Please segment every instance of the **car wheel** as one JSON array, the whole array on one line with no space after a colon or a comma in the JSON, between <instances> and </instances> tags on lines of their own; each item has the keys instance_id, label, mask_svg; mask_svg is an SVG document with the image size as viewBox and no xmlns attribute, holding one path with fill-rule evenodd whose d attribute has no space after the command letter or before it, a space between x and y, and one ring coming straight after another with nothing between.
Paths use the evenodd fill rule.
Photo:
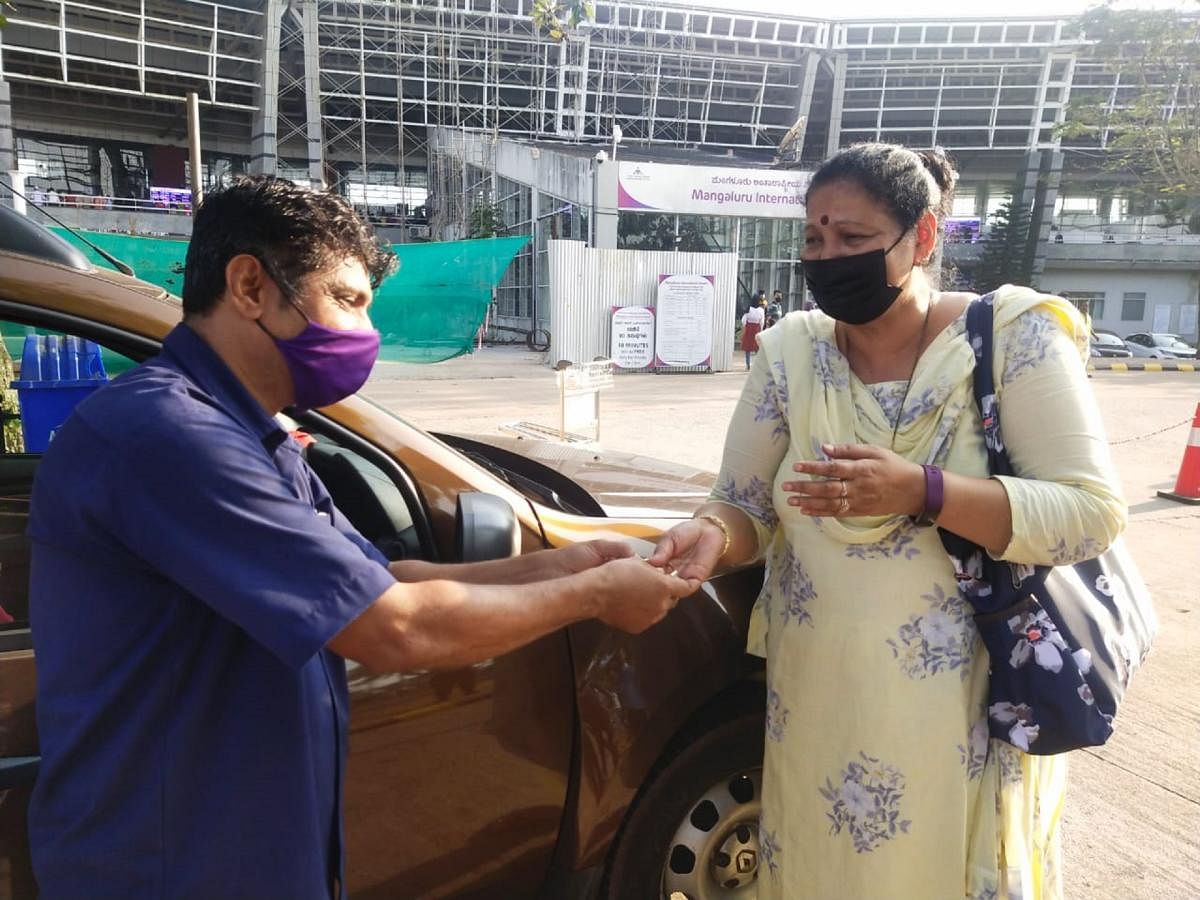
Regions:
<instances>
[{"instance_id":1,"label":"car wheel","mask_svg":"<svg viewBox=\"0 0 1200 900\"><path fill-rule=\"evenodd\" d=\"M764 711L743 712L701 733L660 769L636 804L614 847L603 896L615 900L730 900L755 897L759 854L758 836L764 733Z\"/></svg>"}]
</instances>

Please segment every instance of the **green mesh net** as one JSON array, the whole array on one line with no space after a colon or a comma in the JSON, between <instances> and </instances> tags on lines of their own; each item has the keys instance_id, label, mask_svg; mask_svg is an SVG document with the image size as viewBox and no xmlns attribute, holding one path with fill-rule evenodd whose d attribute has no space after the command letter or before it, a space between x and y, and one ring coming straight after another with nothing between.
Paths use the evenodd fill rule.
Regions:
<instances>
[{"instance_id":1,"label":"green mesh net","mask_svg":"<svg viewBox=\"0 0 1200 900\"><path fill-rule=\"evenodd\" d=\"M524 236L476 240L392 245L400 261L400 269L383 283L375 295L371 318L382 335L381 359L388 361L434 363L471 351L493 292L512 260L530 239ZM182 291L186 241L107 233L83 232L87 239L134 269L138 277L177 295ZM113 267L64 228L51 229L84 252L96 266Z\"/></svg>"}]
</instances>

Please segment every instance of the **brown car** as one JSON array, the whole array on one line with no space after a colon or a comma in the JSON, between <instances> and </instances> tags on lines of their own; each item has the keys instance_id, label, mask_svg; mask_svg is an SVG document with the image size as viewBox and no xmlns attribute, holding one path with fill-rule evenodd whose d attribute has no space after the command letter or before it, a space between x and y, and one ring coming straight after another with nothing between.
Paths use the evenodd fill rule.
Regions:
<instances>
[{"instance_id":1,"label":"brown car","mask_svg":"<svg viewBox=\"0 0 1200 900\"><path fill-rule=\"evenodd\" d=\"M632 900L681 894L694 899L752 894L757 867L758 790L764 723L762 663L743 654L748 615L762 580L762 568L750 567L715 578L653 628L635 638L590 621L560 631L517 651L462 670L379 676L349 664L352 716L345 803L348 886L355 897L404 898L606 897ZM522 440L518 443L432 435L357 397L284 423L314 436L307 457L349 519L392 559L478 560L598 537L623 537L645 554L659 534L685 514L679 492L704 493L710 477L639 459L636 470L611 459ZM100 344L109 376L153 354L182 313L179 300L154 286L93 266L73 247L14 212L0 206L0 331L11 358L19 363L25 335L35 332L78 336ZM25 808L38 766L34 710L36 665L28 622L26 518L37 453L26 453L20 435L25 396L4 391L4 453L0 455L0 899L35 897L25 829ZM608 510L580 482L602 485L605 493L637 492L638 509ZM656 507L654 491L677 495Z\"/></svg>"}]
</instances>

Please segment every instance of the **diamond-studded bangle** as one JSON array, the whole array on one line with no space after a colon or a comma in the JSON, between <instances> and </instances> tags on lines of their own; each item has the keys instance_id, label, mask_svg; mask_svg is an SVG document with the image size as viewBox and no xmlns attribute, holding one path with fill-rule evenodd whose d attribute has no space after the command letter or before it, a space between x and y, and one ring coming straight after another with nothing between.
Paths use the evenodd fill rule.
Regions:
<instances>
[{"instance_id":1,"label":"diamond-studded bangle","mask_svg":"<svg viewBox=\"0 0 1200 900\"><path fill-rule=\"evenodd\" d=\"M941 512L944 504L944 483L943 472L939 467L931 465L922 465L925 482L925 491L922 512L917 516L911 518L917 526L933 526Z\"/></svg>"},{"instance_id":2,"label":"diamond-studded bangle","mask_svg":"<svg viewBox=\"0 0 1200 900\"><path fill-rule=\"evenodd\" d=\"M718 560L726 556L732 544L732 539L731 532L728 525L718 516L710 514L699 515L694 517L694 519L707 521L718 527L724 538L724 545L722 550L718 557Z\"/></svg>"}]
</instances>

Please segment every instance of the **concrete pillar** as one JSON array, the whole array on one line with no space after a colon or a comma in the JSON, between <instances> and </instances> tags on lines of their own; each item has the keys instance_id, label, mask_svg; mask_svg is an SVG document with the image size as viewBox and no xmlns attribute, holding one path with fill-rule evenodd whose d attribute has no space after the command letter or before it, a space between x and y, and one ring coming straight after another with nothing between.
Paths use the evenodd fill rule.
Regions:
<instances>
[{"instance_id":1,"label":"concrete pillar","mask_svg":"<svg viewBox=\"0 0 1200 900\"><path fill-rule=\"evenodd\" d=\"M594 211L595 235L594 247L616 249L618 240L618 161L607 160L596 164L596 207Z\"/></svg>"},{"instance_id":2,"label":"concrete pillar","mask_svg":"<svg viewBox=\"0 0 1200 900\"><path fill-rule=\"evenodd\" d=\"M1046 250L1051 238L1050 228L1061 183L1064 156L1061 150L1055 149L1039 153L1039 179L1035 179L1035 183L1039 188L1035 193L1035 199L1031 207L1031 237L1034 241L1033 253L1032 280L1036 285L1044 273L1046 261Z\"/></svg>"},{"instance_id":3,"label":"concrete pillar","mask_svg":"<svg viewBox=\"0 0 1200 900\"><path fill-rule=\"evenodd\" d=\"M265 0L263 34L262 81L256 94L258 109L252 121L251 150L248 169L251 174L273 175L277 172L278 152L277 144L281 22L284 6L283 0Z\"/></svg>"},{"instance_id":4,"label":"concrete pillar","mask_svg":"<svg viewBox=\"0 0 1200 900\"><path fill-rule=\"evenodd\" d=\"M847 65L847 58L845 53L836 53L833 57L834 72L828 137L827 139L826 156L832 156L839 148Z\"/></svg>"},{"instance_id":5,"label":"concrete pillar","mask_svg":"<svg viewBox=\"0 0 1200 900\"><path fill-rule=\"evenodd\" d=\"M980 218L982 223L986 224L988 213L988 204L990 197L990 185L986 182L976 186L975 193L975 207L974 214Z\"/></svg>"},{"instance_id":6,"label":"concrete pillar","mask_svg":"<svg viewBox=\"0 0 1200 900\"><path fill-rule=\"evenodd\" d=\"M0 205L18 208L17 204L22 202L10 191L10 185L16 184L13 176L18 168L16 154L11 102L9 85L0 78ZM17 185L17 190L21 190L21 186Z\"/></svg>"},{"instance_id":7,"label":"concrete pillar","mask_svg":"<svg viewBox=\"0 0 1200 900\"><path fill-rule=\"evenodd\" d=\"M803 150L810 113L816 78L821 58L816 52L810 52L807 57L799 91L798 101L794 111L793 121L801 124L796 129L786 162L794 161L799 162Z\"/></svg>"},{"instance_id":8,"label":"concrete pillar","mask_svg":"<svg viewBox=\"0 0 1200 900\"><path fill-rule=\"evenodd\" d=\"M301 9L303 38L304 82L306 118L306 138L309 178L314 186L325 186L320 90L318 19L318 6L316 0L303 0ZM365 169L363 173L364 184L368 181Z\"/></svg>"}]
</instances>

